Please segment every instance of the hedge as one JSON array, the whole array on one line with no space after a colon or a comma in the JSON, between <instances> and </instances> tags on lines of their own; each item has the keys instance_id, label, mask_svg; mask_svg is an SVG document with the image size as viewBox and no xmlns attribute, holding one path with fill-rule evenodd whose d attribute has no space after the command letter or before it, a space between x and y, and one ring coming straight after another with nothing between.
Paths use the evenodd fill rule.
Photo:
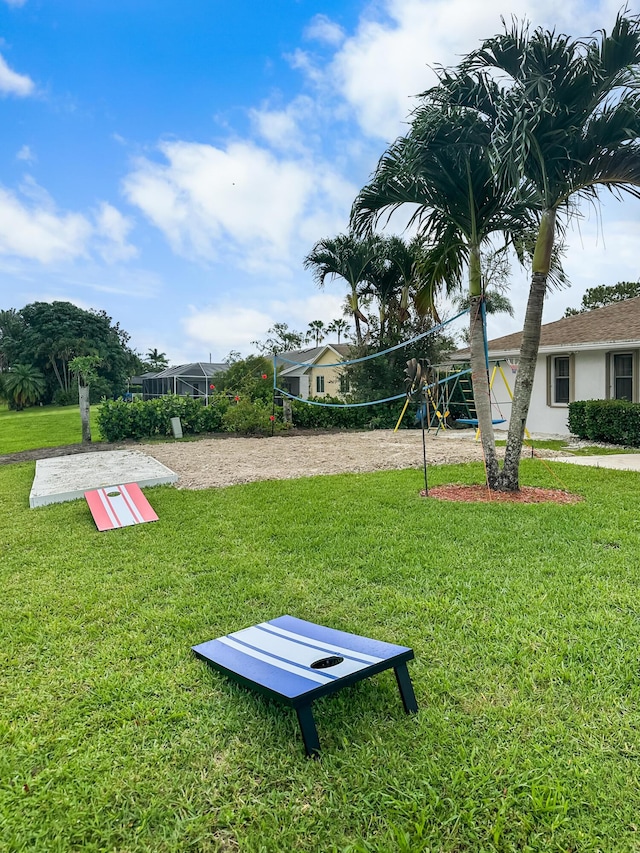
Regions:
<instances>
[{"instance_id":1,"label":"hedge","mask_svg":"<svg viewBox=\"0 0 640 853\"><path fill-rule=\"evenodd\" d=\"M272 406L262 401L244 399L230 402L226 396L220 395L210 398L208 407L199 399L175 395L167 395L156 399L144 401L137 398L130 402L122 400L103 400L98 411L98 426L104 439L110 442L172 435L171 418L180 417L184 435L212 432L227 432L239 434L269 434L273 427L277 432L287 428L282 419L282 409L276 408L275 423L271 422ZM317 406L298 400L292 400L292 426L303 429L390 429L395 427L404 403L402 399L390 403L350 408ZM416 403L408 408L402 423L403 428L415 426ZM330 397L310 398L319 402L344 404L345 400Z\"/></svg>"},{"instance_id":2,"label":"hedge","mask_svg":"<svg viewBox=\"0 0 640 853\"><path fill-rule=\"evenodd\" d=\"M569 403L569 412L568 423L570 432L580 438L596 441L629 446L640 446L640 405L620 400L586 400Z\"/></svg>"},{"instance_id":3,"label":"hedge","mask_svg":"<svg viewBox=\"0 0 640 853\"><path fill-rule=\"evenodd\" d=\"M326 396L321 398L313 397L309 400L325 403L342 404L342 407L329 407L313 405L299 400L292 400L292 412L293 426L304 429L390 429L395 427L404 403L404 399L383 404L345 408L343 399ZM412 404L405 414L402 424L403 429L414 425L416 404Z\"/></svg>"}]
</instances>

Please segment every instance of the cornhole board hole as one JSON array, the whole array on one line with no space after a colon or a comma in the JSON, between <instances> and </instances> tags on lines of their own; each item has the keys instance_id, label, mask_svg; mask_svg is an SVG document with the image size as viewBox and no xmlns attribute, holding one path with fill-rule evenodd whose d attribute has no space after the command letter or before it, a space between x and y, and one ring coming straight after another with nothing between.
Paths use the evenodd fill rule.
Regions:
<instances>
[{"instance_id":1,"label":"cornhole board hole","mask_svg":"<svg viewBox=\"0 0 640 853\"><path fill-rule=\"evenodd\" d=\"M130 483L122 485L97 489L85 492L85 497L99 532L158 520L158 516L150 505L137 483Z\"/></svg>"},{"instance_id":2,"label":"cornhole board hole","mask_svg":"<svg viewBox=\"0 0 640 853\"><path fill-rule=\"evenodd\" d=\"M406 663L415 657L412 649L329 628L290 616L285 615L192 647L197 657L237 682L296 710L307 756L319 755L320 746L312 708L313 701L390 668L394 669L401 697L407 714L417 712L417 703Z\"/></svg>"}]
</instances>

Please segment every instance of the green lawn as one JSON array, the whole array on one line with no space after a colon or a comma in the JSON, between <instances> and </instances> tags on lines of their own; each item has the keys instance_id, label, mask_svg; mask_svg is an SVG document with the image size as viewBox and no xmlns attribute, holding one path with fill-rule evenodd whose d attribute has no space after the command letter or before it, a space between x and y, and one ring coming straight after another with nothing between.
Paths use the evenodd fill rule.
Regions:
<instances>
[{"instance_id":1,"label":"green lawn","mask_svg":"<svg viewBox=\"0 0 640 853\"><path fill-rule=\"evenodd\" d=\"M555 465L566 486L586 499L577 505L448 504L419 498L421 471L410 471L304 479L192 492L163 487L146 491L161 521L99 535L83 500L29 511L27 504L33 464L0 467L0 584L0 850L51 853L67 851L278 851L405 851L588 851L637 852L640 840L640 542L637 474ZM405 717L392 673L385 673L316 704L323 758L306 761L293 713L234 686L191 656L190 645L284 613L413 647L417 658L410 666L421 713ZM480 465L432 469L431 483L480 481ZM522 479L529 485L558 486L543 464L525 460Z\"/></svg>"},{"instance_id":2,"label":"green lawn","mask_svg":"<svg viewBox=\"0 0 640 853\"><path fill-rule=\"evenodd\" d=\"M72 444L81 442L81 424L78 406L60 407L53 406L33 407L20 412L11 411L4 405L0 410L0 455L17 451ZM101 440L96 420L99 406L93 406L91 410L91 421L92 437L94 441Z\"/></svg>"}]
</instances>

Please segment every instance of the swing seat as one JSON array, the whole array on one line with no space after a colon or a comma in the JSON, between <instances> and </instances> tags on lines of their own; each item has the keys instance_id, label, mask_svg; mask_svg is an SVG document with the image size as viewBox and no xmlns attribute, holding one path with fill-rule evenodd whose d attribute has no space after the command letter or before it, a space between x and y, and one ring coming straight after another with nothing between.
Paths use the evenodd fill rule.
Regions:
<instances>
[{"instance_id":1,"label":"swing seat","mask_svg":"<svg viewBox=\"0 0 640 853\"><path fill-rule=\"evenodd\" d=\"M457 418L456 421L458 423L466 424L474 426L478 426L478 419L468 418ZM503 423L507 420L503 418L501 419L496 419L492 420L492 425Z\"/></svg>"}]
</instances>

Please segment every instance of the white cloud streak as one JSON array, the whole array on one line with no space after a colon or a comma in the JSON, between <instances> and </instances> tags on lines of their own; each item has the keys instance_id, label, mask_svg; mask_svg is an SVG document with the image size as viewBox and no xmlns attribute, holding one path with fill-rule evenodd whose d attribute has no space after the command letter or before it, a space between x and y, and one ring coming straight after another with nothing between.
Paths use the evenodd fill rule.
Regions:
<instances>
[{"instance_id":1,"label":"white cloud streak","mask_svg":"<svg viewBox=\"0 0 640 853\"><path fill-rule=\"evenodd\" d=\"M138 251L125 240L132 224L117 209L106 203L102 203L96 213L95 223L81 213L59 211L47 192L32 179L27 177L21 186L22 196L0 186L0 255L49 265L89 257L94 251L110 263L131 259Z\"/></svg>"},{"instance_id":2,"label":"white cloud streak","mask_svg":"<svg viewBox=\"0 0 640 853\"><path fill-rule=\"evenodd\" d=\"M4 59L0 54L0 95L12 95L18 97L27 97L35 93L35 85L29 76L20 74L12 70Z\"/></svg>"}]
</instances>

